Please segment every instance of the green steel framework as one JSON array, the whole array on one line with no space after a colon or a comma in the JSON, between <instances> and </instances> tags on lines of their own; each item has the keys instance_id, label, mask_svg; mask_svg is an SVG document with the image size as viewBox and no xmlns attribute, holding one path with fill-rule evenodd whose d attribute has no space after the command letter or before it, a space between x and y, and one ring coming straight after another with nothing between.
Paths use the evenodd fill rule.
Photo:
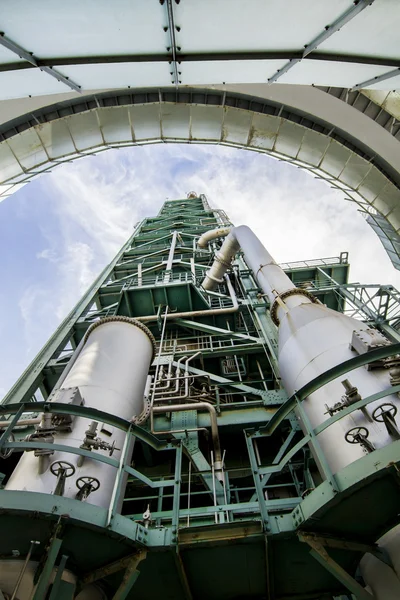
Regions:
<instances>
[{"instance_id":1,"label":"green steel framework","mask_svg":"<svg viewBox=\"0 0 400 600\"><path fill-rule=\"evenodd\" d=\"M15 548L25 557L32 539L39 541L32 554L39 561L35 599L73 599L75 587L60 579L64 567L78 573L78 589L87 583L99 582L110 598L250 598L283 599L371 598L358 581L357 564L366 551L388 562L374 541L398 521L400 441L365 456L336 474L331 473L319 445L318 434L345 415L400 390L399 385L368 397L334 415L314 430L308 423L301 402L312 392L353 369L400 353L400 294L391 286L365 286L348 284L348 256L283 265L295 284L312 292L329 307L355 315L382 330L394 344L363 354L321 375L289 398L280 383L277 361L277 330L269 315L269 308L240 252L225 282L214 292L205 293L200 284L220 242L213 242L208 250L199 250L195 242L204 231L231 224L224 212L210 208L205 197L191 194L188 198L165 202L158 216L143 220L110 265L105 269L3 400L0 413L12 418L0 439L0 453L14 453L1 464L4 482L24 449L48 449L48 443L22 441L30 427L14 429L18 420L45 412L67 413L110 424L137 438L132 464L123 453L119 462L103 453L51 444L51 450L64 450L110 464L118 470L112 502L108 510L59 496L0 490L1 556L10 559ZM150 372L157 383L152 399L165 408L165 414L152 414L141 426L97 410L52 402L52 391L87 329L97 319L114 314L142 319L157 339L157 353ZM189 409L192 401L204 401L214 406L223 456L223 483L216 477L209 411ZM172 394L161 396L166 374L175 382L184 410L167 413ZM293 409L300 411L308 432L301 432ZM311 446L324 471L322 480L310 452ZM54 565L59 567L53 585L48 584ZM126 490L123 484L125 472L129 475ZM123 496L122 513L116 510ZM360 516L360 502L364 503L364 514Z\"/></svg>"}]
</instances>

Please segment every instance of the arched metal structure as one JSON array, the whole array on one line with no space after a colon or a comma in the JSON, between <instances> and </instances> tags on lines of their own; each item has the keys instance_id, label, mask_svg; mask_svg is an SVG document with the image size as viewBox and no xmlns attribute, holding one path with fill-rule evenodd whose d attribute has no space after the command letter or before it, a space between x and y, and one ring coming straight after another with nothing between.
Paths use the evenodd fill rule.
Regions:
<instances>
[{"instance_id":1,"label":"arched metal structure","mask_svg":"<svg viewBox=\"0 0 400 600\"><path fill-rule=\"evenodd\" d=\"M397 24L400 19L400 6L390 0L339 0L332 5L308 0L286 0L285 9L270 0L204 2L168 0L145 2L96 2L92 9L73 0L65 8L43 1L33 4L23 1L4 7L0 21L0 146L0 198L11 194L27 181L62 162L114 147L157 142L219 143L264 152L310 171L344 192L345 197L358 203L383 243L395 267L400 268L400 106L395 88L400 81Z\"/></svg>"}]
</instances>

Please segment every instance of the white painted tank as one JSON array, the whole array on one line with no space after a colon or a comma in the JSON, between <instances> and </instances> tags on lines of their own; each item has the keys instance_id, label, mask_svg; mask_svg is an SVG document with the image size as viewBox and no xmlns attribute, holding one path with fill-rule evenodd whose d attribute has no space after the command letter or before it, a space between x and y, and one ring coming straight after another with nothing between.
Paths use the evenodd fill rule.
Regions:
<instances>
[{"instance_id":1,"label":"white painted tank","mask_svg":"<svg viewBox=\"0 0 400 600\"><path fill-rule=\"evenodd\" d=\"M143 410L144 391L149 369L154 353L155 341L150 331L141 323L133 319L122 317L109 317L96 322L87 332L85 342L73 366L62 384L62 391L77 387L84 400L85 407L95 408L128 420ZM117 471L114 467L86 457L82 466L78 466L78 455L62 452L56 452L48 459L48 464L58 461L66 461L74 466L76 472L65 480L64 497L75 498L78 491L76 480L81 477L96 477L100 482L100 488L89 495L86 502L106 508L109 506ZM39 459L31 452L25 452L7 484L5 489L53 493L55 489L57 480L48 467L42 475L38 473ZM74 420L71 433L56 433L54 443L78 447L82 445L91 419L78 417ZM111 457L116 459L120 458L126 435L122 430L98 423L96 436L110 444L115 443L116 449ZM109 455L107 451L92 449L93 454ZM53 400L58 401L57 394Z\"/></svg>"},{"instance_id":2,"label":"white painted tank","mask_svg":"<svg viewBox=\"0 0 400 600\"><path fill-rule=\"evenodd\" d=\"M368 326L319 304L306 302L285 312L281 310L279 314L280 321L279 332L279 364L282 381L289 395L331 368L357 356L356 352L350 348L353 331L368 330ZM365 452L359 444L350 444L344 440L346 432L354 427L366 427L369 432L369 440L378 448L393 442L384 424L369 421L362 411L358 410L345 417L318 435L318 440L331 470L335 473L354 461L364 456ZM303 401L303 407L313 427L317 426L328 418L325 405L331 406L340 401L345 392L341 381L344 376L319 389ZM389 387L388 371L370 370L362 367L352 371L346 376L364 398ZM397 395L393 394L385 398L384 402L389 402L400 408L400 401ZM384 401L380 400L367 406L370 414Z\"/></svg>"}]
</instances>

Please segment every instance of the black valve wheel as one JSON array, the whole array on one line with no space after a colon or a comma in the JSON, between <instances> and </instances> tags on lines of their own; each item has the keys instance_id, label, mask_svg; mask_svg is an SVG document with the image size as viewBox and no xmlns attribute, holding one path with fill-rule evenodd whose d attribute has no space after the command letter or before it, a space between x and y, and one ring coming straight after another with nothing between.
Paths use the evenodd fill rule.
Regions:
<instances>
[{"instance_id":1,"label":"black valve wheel","mask_svg":"<svg viewBox=\"0 0 400 600\"><path fill-rule=\"evenodd\" d=\"M75 466L70 463L66 461L54 461L50 466L50 470L53 475L58 476L59 476L60 472L61 471L65 472L63 473L64 477L68 477L72 476L75 472Z\"/></svg>"},{"instance_id":2,"label":"black valve wheel","mask_svg":"<svg viewBox=\"0 0 400 600\"><path fill-rule=\"evenodd\" d=\"M384 420L384 415L388 413L393 418L396 416L397 412L397 407L394 405L390 403L385 403L375 408L375 409L372 414L373 419L378 422L383 422Z\"/></svg>"},{"instance_id":3,"label":"black valve wheel","mask_svg":"<svg viewBox=\"0 0 400 600\"><path fill-rule=\"evenodd\" d=\"M355 427L351 429L345 434L345 440L349 443L353 444L357 444L360 443L359 437L366 438L368 438L369 434L369 431L364 427Z\"/></svg>"},{"instance_id":4,"label":"black valve wheel","mask_svg":"<svg viewBox=\"0 0 400 600\"><path fill-rule=\"evenodd\" d=\"M82 476L84 477L80 477L76 480L76 484L79 490L80 490L85 486L90 486L92 492L98 490L100 486L100 482L97 478L88 476Z\"/></svg>"},{"instance_id":5,"label":"black valve wheel","mask_svg":"<svg viewBox=\"0 0 400 600\"><path fill-rule=\"evenodd\" d=\"M5 459L9 458L13 452L14 449L12 448L0 448L0 458ZM15 440L15 438L13 434L11 432L8 437L7 441L12 442L16 441Z\"/></svg>"}]
</instances>

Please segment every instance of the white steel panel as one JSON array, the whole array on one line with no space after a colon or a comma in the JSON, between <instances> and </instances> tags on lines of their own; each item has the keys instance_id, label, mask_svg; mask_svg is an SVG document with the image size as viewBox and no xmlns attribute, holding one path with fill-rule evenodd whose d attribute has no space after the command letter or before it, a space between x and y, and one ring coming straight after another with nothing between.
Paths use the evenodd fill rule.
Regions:
<instances>
[{"instance_id":1,"label":"white steel panel","mask_svg":"<svg viewBox=\"0 0 400 600\"><path fill-rule=\"evenodd\" d=\"M335 2L315 2L315 0L287 0L280 2L273 0L220 0L185 0L174 6L175 22L182 29L176 34L177 44L182 47L182 52L192 52L250 50L300 49L323 31L326 25L352 6L351 0L335 0Z\"/></svg>"},{"instance_id":2,"label":"white steel panel","mask_svg":"<svg viewBox=\"0 0 400 600\"><path fill-rule=\"evenodd\" d=\"M320 163L328 147L330 142L329 138L318 132L307 130L304 134L297 157L309 165L318 166Z\"/></svg>"},{"instance_id":3,"label":"white steel panel","mask_svg":"<svg viewBox=\"0 0 400 600\"><path fill-rule=\"evenodd\" d=\"M166 62L153 62L147 63L142 62L138 63L101 64L87 65L63 66L59 68L63 74L86 89L119 88L131 88L149 86L162 86L171 84L170 65Z\"/></svg>"},{"instance_id":4,"label":"white steel panel","mask_svg":"<svg viewBox=\"0 0 400 600\"><path fill-rule=\"evenodd\" d=\"M96 111L87 112L69 117L65 120L68 127L77 150L82 151L103 144L103 138L102 138L97 118Z\"/></svg>"},{"instance_id":5,"label":"white steel panel","mask_svg":"<svg viewBox=\"0 0 400 600\"><path fill-rule=\"evenodd\" d=\"M160 113L160 105L158 104L135 105L129 108L129 110L131 117L131 122L134 133L135 140L152 140L161 138Z\"/></svg>"},{"instance_id":6,"label":"white steel panel","mask_svg":"<svg viewBox=\"0 0 400 600\"><path fill-rule=\"evenodd\" d=\"M222 139L225 142L246 145L249 137L252 115L242 110L229 107L224 108L225 113L223 126Z\"/></svg>"},{"instance_id":7,"label":"white steel panel","mask_svg":"<svg viewBox=\"0 0 400 600\"><path fill-rule=\"evenodd\" d=\"M369 202L371 202L379 195L381 191L387 183L387 179L381 172L374 168L365 178L362 182L357 189L360 194Z\"/></svg>"},{"instance_id":8,"label":"white steel panel","mask_svg":"<svg viewBox=\"0 0 400 600\"><path fill-rule=\"evenodd\" d=\"M385 202L389 208L390 212L396 207L400 205L400 191L395 185L390 182L389 181L380 194L380 199Z\"/></svg>"},{"instance_id":9,"label":"white steel panel","mask_svg":"<svg viewBox=\"0 0 400 600\"><path fill-rule=\"evenodd\" d=\"M311 84L324 86L351 87L361 82L384 73L389 69L385 66L367 65L357 64L353 63L304 59L282 76L279 80L280 83L311 85Z\"/></svg>"},{"instance_id":10,"label":"white steel panel","mask_svg":"<svg viewBox=\"0 0 400 600\"><path fill-rule=\"evenodd\" d=\"M265 82L280 68L285 64L286 60L236 60L232 61L200 61L186 62L178 68L183 71L180 77L184 85L202 85L232 83L252 83Z\"/></svg>"},{"instance_id":11,"label":"white steel panel","mask_svg":"<svg viewBox=\"0 0 400 600\"><path fill-rule=\"evenodd\" d=\"M255 113L253 117L248 145L255 148L259 148L263 150L271 150L274 146L281 121L280 118L268 115L259 114Z\"/></svg>"},{"instance_id":12,"label":"white steel panel","mask_svg":"<svg viewBox=\"0 0 400 600\"><path fill-rule=\"evenodd\" d=\"M359 14L325 42L320 48L321 51L334 52L349 54L361 54L372 56L399 58L399 43L400 17L399 4L398 0L377 0Z\"/></svg>"},{"instance_id":13,"label":"white steel panel","mask_svg":"<svg viewBox=\"0 0 400 600\"><path fill-rule=\"evenodd\" d=\"M295 158L300 148L306 129L294 123L288 121L282 120L275 145L275 150L291 157Z\"/></svg>"},{"instance_id":14,"label":"white steel panel","mask_svg":"<svg viewBox=\"0 0 400 600\"><path fill-rule=\"evenodd\" d=\"M105 142L108 143L132 142L132 132L129 117L128 107L112 107L103 109L99 114L99 118L101 125L101 129Z\"/></svg>"},{"instance_id":15,"label":"white steel panel","mask_svg":"<svg viewBox=\"0 0 400 600\"><path fill-rule=\"evenodd\" d=\"M9 146L24 169L29 170L33 168L37 165L48 161L48 158L45 152L39 137L34 129L29 129L7 140Z\"/></svg>"},{"instance_id":16,"label":"white steel panel","mask_svg":"<svg viewBox=\"0 0 400 600\"><path fill-rule=\"evenodd\" d=\"M339 177L352 153L351 151L340 144L332 140L321 163L321 168L335 177Z\"/></svg>"},{"instance_id":17,"label":"white steel panel","mask_svg":"<svg viewBox=\"0 0 400 600\"><path fill-rule=\"evenodd\" d=\"M38 69L24 69L16 71L10 71L0 72L0 100L10 99L22 97L37 96L45 94L62 93L67 90L66 86L54 78L43 72Z\"/></svg>"},{"instance_id":18,"label":"white steel panel","mask_svg":"<svg viewBox=\"0 0 400 600\"><path fill-rule=\"evenodd\" d=\"M157 0L117 0L111 2L107 0L70 0L66 2L55 2L51 0L18 0L1 3L1 27L9 39L41 58L58 57L164 52L169 38L162 28L167 24L166 13Z\"/></svg>"},{"instance_id":19,"label":"white steel panel","mask_svg":"<svg viewBox=\"0 0 400 600\"><path fill-rule=\"evenodd\" d=\"M62 159L66 157L71 158L75 151L70 132L67 126L65 118L44 124L36 127L38 134L45 146L50 158L55 159Z\"/></svg>"},{"instance_id":20,"label":"white steel panel","mask_svg":"<svg viewBox=\"0 0 400 600\"><path fill-rule=\"evenodd\" d=\"M386 203L379 195L373 202L372 204L375 209L382 215L386 217L386 215L390 212L390 208Z\"/></svg>"},{"instance_id":21,"label":"white steel panel","mask_svg":"<svg viewBox=\"0 0 400 600\"><path fill-rule=\"evenodd\" d=\"M388 217L388 220L397 232L400 232L400 206L398 206L392 211Z\"/></svg>"},{"instance_id":22,"label":"white steel panel","mask_svg":"<svg viewBox=\"0 0 400 600\"><path fill-rule=\"evenodd\" d=\"M189 136L190 128L190 106L182 104L177 105L172 103L168 103L161 106L162 132L164 138L187 140Z\"/></svg>"},{"instance_id":23,"label":"white steel panel","mask_svg":"<svg viewBox=\"0 0 400 600\"><path fill-rule=\"evenodd\" d=\"M393 77L386 80L376 83L370 84L367 89L376 90L400 90L400 75ZM392 67L385 67L385 73L389 72L395 69ZM399 44L400 47L400 41Z\"/></svg>"},{"instance_id":24,"label":"white steel panel","mask_svg":"<svg viewBox=\"0 0 400 600\"><path fill-rule=\"evenodd\" d=\"M192 105L191 110L191 139L196 140L220 140L222 133L222 125L224 117L224 111L222 107L214 106Z\"/></svg>"},{"instance_id":25,"label":"white steel panel","mask_svg":"<svg viewBox=\"0 0 400 600\"><path fill-rule=\"evenodd\" d=\"M2 182L5 182L10 179L16 177L21 174L22 170L20 165L19 165L10 148L5 141L0 144L0 177Z\"/></svg>"},{"instance_id":26,"label":"white steel panel","mask_svg":"<svg viewBox=\"0 0 400 600\"><path fill-rule=\"evenodd\" d=\"M341 180L346 183L350 186L357 188L366 176L370 171L372 167L371 163L356 154L352 154L343 171L341 175Z\"/></svg>"},{"instance_id":27,"label":"white steel panel","mask_svg":"<svg viewBox=\"0 0 400 600\"><path fill-rule=\"evenodd\" d=\"M379 90L374 87L370 89L366 89L362 90L363 95L367 96L369 98L375 103L381 106L388 112L399 120L400 120L400 91L395 91ZM388 80L387 83L390 81L392 80Z\"/></svg>"}]
</instances>

